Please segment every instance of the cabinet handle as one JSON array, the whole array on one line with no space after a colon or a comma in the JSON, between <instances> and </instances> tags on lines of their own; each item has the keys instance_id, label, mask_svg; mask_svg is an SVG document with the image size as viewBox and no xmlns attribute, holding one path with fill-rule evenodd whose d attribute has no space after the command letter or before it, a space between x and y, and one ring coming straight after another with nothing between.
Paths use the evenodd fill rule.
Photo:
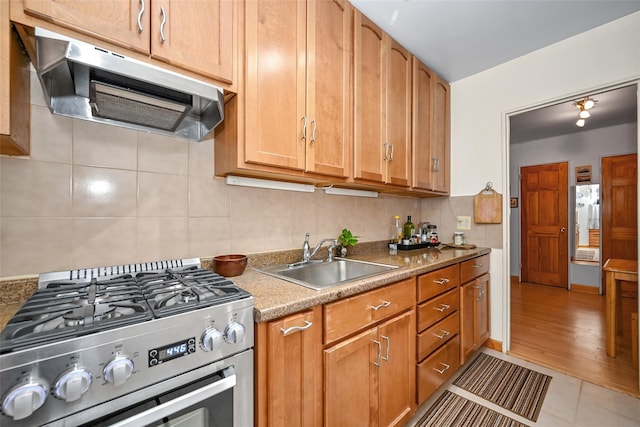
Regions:
<instances>
[{"instance_id":1,"label":"cabinet handle","mask_svg":"<svg viewBox=\"0 0 640 427\"><path fill-rule=\"evenodd\" d=\"M434 280L434 283L442 285L449 283L451 281L447 278L443 278L439 280Z\"/></svg>"},{"instance_id":2,"label":"cabinet handle","mask_svg":"<svg viewBox=\"0 0 640 427\"><path fill-rule=\"evenodd\" d=\"M439 364L444 366L444 368L440 370L434 367L435 368L431 368L440 374L444 374L450 367L451 366L445 363L441 362Z\"/></svg>"},{"instance_id":3,"label":"cabinet handle","mask_svg":"<svg viewBox=\"0 0 640 427\"><path fill-rule=\"evenodd\" d=\"M301 119L304 122L303 127L302 135L302 139L306 139L307 137L306 133L307 127L307 118L305 114Z\"/></svg>"},{"instance_id":4,"label":"cabinet handle","mask_svg":"<svg viewBox=\"0 0 640 427\"><path fill-rule=\"evenodd\" d=\"M474 263L473 268L480 268L484 267L484 264L475 264Z\"/></svg>"},{"instance_id":5,"label":"cabinet handle","mask_svg":"<svg viewBox=\"0 0 640 427\"><path fill-rule=\"evenodd\" d=\"M382 340L383 339L387 342L386 357L382 357L383 360L388 361L389 361L390 344L390 340L388 336L382 336Z\"/></svg>"},{"instance_id":6,"label":"cabinet handle","mask_svg":"<svg viewBox=\"0 0 640 427\"><path fill-rule=\"evenodd\" d=\"M445 304L440 304L440 306L438 307L431 307L435 310L440 312L444 312L444 311L449 309L450 307L449 305Z\"/></svg>"},{"instance_id":7,"label":"cabinet handle","mask_svg":"<svg viewBox=\"0 0 640 427\"><path fill-rule=\"evenodd\" d=\"M432 160L432 172L439 172L439 159L435 157L433 157Z\"/></svg>"},{"instance_id":8,"label":"cabinet handle","mask_svg":"<svg viewBox=\"0 0 640 427\"><path fill-rule=\"evenodd\" d=\"M440 335L436 333L431 334L441 340L450 335L450 332L444 330L440 330Z\"/></svg>"},{"instance_id":9,"label":"cabinet handle","mask_svg":"<svg viewBox=\"0 0 640 427\"><path fill-rule=\"evenodd\" d=\"M306 330L312 326L312 322L306 321L305 322L305 326L293 326L286 329L282 328L280 328L280 329L285 336L293 332Z\"/></svg>"},{"instance_id":10,"label":"cabinet handle","mask_svg":"<svg viewBox=\"0 0 640 427\"><path fill-rule=\"evenodd\" d=\"M312 136L311 139L311 143L314 143L316 140L316 133L317 123L315 119L310 122L313 124Z\"/></svg>"},{"instance_id":11,"label":"cabinet handle","mask_svg":"<svg viewBox=\"0 0 640 427\"><path fill-rule=\"evenodd\" d=\"M394 157L394 144L389 144L391 148L390 157L389 161L390 160L392 161Z\"/></svg>"},{"instance_id":12,"label":"cabinet handle","mask_svg":"<svg viewBox=\"0 0 640 427\"><path fill-rule=\"evenodd\" d=\"M385 143L383 144L385 149L384 154L384 159L382 160L389 160L389 152L388 154L389 145L391 144Z\"/></svg>"},{"instance_id":13,"label":"cabinet handle","mask_svg":"<svg viewBox=\"0 0 640 427\"><path fill-rule=\"evenodd\" d=\"M373 342L378 346L378 350L377 361L372 363L374 364L374 365L379 367L380 366L381 358L381 345L380 341L374 340Z\"/></svg>"},{"instance_id":14,"label":"cabinet handle","mask_svg":"<svg viewBox=\"0 0 640 427\"><path fill-rule=\"evenodd\" d=\"M383 303L377 306L371 306L370 308L374 310L374 311L378 311L379 309L387 307L391 305L391 302L387 301L384 301Z\"/></svg>"},{"instance_id":15,"label":"cabinet handle","mask_svg":"<svg viewBox=\"0 0 640 427\"><path fill-rule=\"evenodd\" d=\"M145 4L144 0L140 0L141 8L137 16L137 21L139 32L140 33L144 32L143 31L142 22L141 24L141 19L145 11Z\"/></svg>"},{"instance_id":16,"label":"cabinet handle","mask_svg":"<svg viewBox=\"0 0 640 427\"><path fill-rule=\"evenodd\" d=\"M164 33L164 28L166 24L167 20L167 16L164 7L161 7L162 23L161 21L160 30L161 40L163 44L166 41Z\"/></svg>"}]
</instances>

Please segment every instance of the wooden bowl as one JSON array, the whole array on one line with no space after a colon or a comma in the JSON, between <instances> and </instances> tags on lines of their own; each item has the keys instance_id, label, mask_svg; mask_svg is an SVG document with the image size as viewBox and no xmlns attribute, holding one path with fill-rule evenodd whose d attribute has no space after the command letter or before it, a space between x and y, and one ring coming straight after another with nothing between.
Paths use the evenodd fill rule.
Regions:
<instances>
[{"instance_id":1,"label":"wooden bowl","mask_svg":"<svg viewBox=\"0 0 640 427\"><path fill-rule=\"evenodd\" d=\"M220 255L214 257L214 271L218 274L225 277L231 277L241 275L245 269L247 264L247 255L232 254L230 255Z\"/></svg>"}]
</instances>

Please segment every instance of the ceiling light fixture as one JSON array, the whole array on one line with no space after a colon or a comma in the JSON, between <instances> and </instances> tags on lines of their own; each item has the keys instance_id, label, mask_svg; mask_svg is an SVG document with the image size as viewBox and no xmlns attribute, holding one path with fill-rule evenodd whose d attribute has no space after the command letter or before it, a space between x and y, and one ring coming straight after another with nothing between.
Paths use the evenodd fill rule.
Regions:
<instances>
[{"instance_id":1,"label":"ceiling light fixture","mask_svg":"<svg viewBox=\"0 0 640 427\"><path fill-rule=\"evenodd\" d=\"M579 119L576 123L576 125L583 128L586 122L585 119L589 118L591 115L588 110L594 107L597 101L588 96L583 99L579 101L574 102L572 105L579 109Z\"/></svg>"}]
</instances>

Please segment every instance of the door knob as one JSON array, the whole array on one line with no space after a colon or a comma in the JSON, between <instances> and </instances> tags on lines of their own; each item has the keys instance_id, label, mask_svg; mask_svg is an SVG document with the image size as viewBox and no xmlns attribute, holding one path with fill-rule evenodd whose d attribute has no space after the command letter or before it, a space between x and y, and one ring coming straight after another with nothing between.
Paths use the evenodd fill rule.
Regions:
<instances>
[{"instance_id":1,"label":"door knob","mask_svg":"<svg viewBox=\"0 0 640 427\"><path fill-rule=\"evenodd\" d=\"M566 229L565 227L562 227L560 231L563 233L567 230Z\"/></svg>"}]
</instances>

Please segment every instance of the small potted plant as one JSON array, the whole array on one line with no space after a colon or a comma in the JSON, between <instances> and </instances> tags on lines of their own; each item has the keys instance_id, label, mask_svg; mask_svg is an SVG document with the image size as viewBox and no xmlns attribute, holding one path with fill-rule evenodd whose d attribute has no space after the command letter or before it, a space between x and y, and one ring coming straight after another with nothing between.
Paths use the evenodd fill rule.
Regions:
<instances>
[{"instance_id":1,"label":"small potted plant","mask_svg":"<svg viewBox=\"0 0 640 427\"><path fill-rule=\"evenodd\" d=\"M355 246L358 241L357 236L354 236L348 228L344 228L341 233L338 237L339 246L338 246L336 255L343 257L346 257L347 253L347 247L351 247Z\"/></svg>"}]
</instances>

